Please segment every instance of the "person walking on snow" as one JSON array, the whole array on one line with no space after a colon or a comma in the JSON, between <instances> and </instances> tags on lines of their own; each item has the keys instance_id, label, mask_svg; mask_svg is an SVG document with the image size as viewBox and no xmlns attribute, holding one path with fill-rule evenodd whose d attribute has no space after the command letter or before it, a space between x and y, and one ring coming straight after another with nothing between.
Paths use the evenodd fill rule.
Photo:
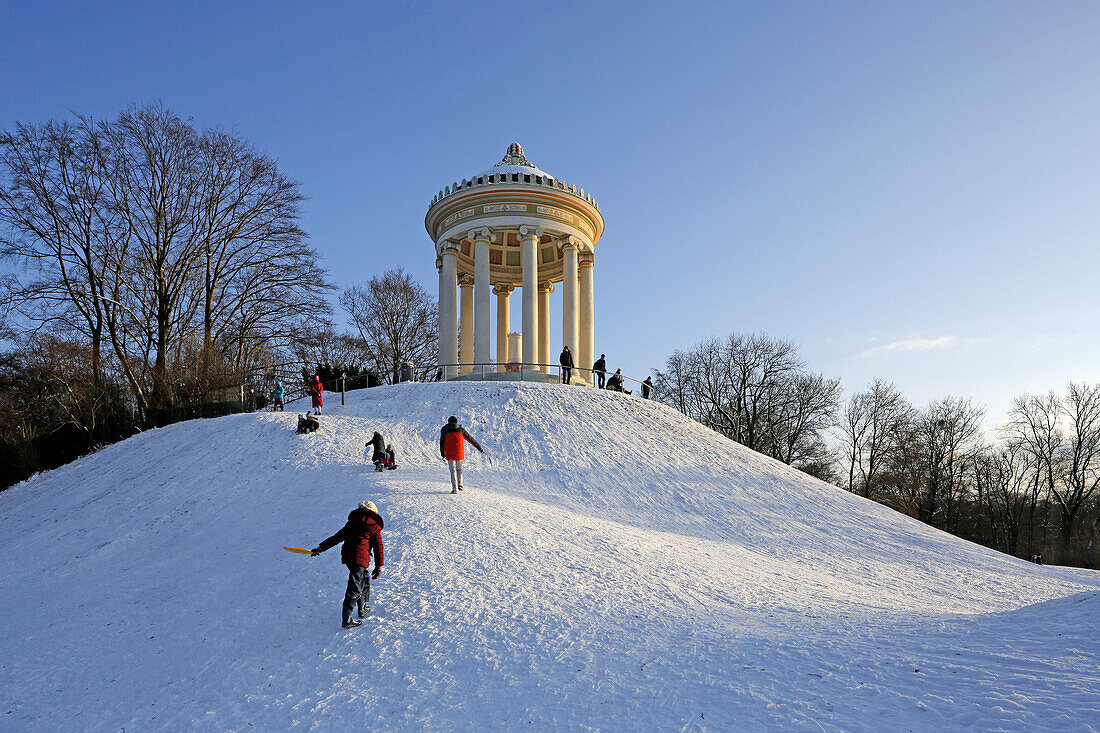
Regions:
<instances>
[{"instance_id":1,"label":"person walking on snow","mask_svg":"<svg viewBox=\"0 0 1100 733\"><path fill-rule=\"evenodd\" d=\"M601 354L600 358L593 364L592 368L598 382L598 388L605 388L606 368L605 354Z\"/></svg>"},{"instance_id":2,"label":"person walking on snow","mask_svg":"<svg viewBox=\"0 0 1100 733\"><path fill-rule=\"evenodd\" d=\"M464 441L468 441L483 454L483 449L475 439L459 424L456 416L451 416L441 430L440 437L440 449L441 455L448 464L452 486L452 495L463 489L462 480L462 463L464 459Z\"/></svg>"},{"instance_id":3,"label":"person walking on snow","mask_svg":"<svg viewBox=\"0 0 1100 733\"><path fill-rule=\"evenodd\" d=\"M281 381L277 381L274 393L274 405L276 410L280 411L284 411L284 400L285 392Z\"/></svg>"},{"instance_id":4,"label":"person walking on snow","mask_svg":"<svg viewBox=\"0 0 1100 733\"><path fill-rule=\"evenodd\" d=\"M652 381L652 377L650 376L643 381L641 388L642 390L642 399L649 399L654 386Z\"/></svg>"},{"instance_id":5,"label":"person walking on snow","mask_svg":"<svg viewBox=\"0 0 1100 733\"><path fill-rule=\"evenodd\" d=\"M371 441L367 442L365 446L364 457L373 463L377 472L383 471L383 467L386 460L386 444L384 438L379 432L375 432ZM373 448L373 455L370 454Z\"/></svg>"},{"instance_id":6,"label":"person walking on snow","mask_svg":"<svg viewBox=\"0 0 1100 733\"><path fill-rule=\"evenodd\" d=\"M572 355L568 346L564 346L563 350L560 355L559 360L562 370L561 378L563 384L571 384L571 372L574 365L574 361Z\"/></svg>"},{"instance_id":7,"label":"person walking on snow","mask_svg":"<svg viewBox=\"0 0 1100 733\"><path fill-rule=\"evenodd\" d=\"M310 551L314 558L342 541L341 562L348 567L349 575L342 607L342 627L348 629L360 626L362 622L352 618L352 611L357 608L360 620L369 612L370 580L379 578L384 564L384 551L381 534L384 524L375 504L370 501L363 501L348 516L348 520L343 528ZM373 573L368 573L373 552L375 567Z\"/></svg>"},{"instance_id":8,"label":"person walking on snow","mask_svg":"<svg viewBox=\"0 0 1100 733\"><path fill-rule=\"evenodd\" d=\"M324 389L319 375L315 375L314 380L310 385L310 392L312 399L312 406L314 409L316 414L321 414L321 409L323 405L323 395Z\"/></svg>"}]
</instances>

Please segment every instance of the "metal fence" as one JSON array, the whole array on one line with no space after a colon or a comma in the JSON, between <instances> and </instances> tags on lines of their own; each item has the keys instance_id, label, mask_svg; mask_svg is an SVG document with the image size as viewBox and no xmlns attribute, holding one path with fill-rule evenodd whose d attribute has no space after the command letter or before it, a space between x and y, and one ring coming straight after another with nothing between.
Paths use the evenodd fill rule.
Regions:
<instances>
[{"instance_id":1,"label":"metal fence","mask_svg":"<svg viewBox=\"0 0 1100 733\"><path fill-rule=\"evenodd\" d=\"M564 367L559 364L551 364L520 362L510 362L503 365L491 362L484 363L455 363L435 365L435 376L433 381L451 381L469 379L471 374L476 379L491 381L495 378L505 382L509 380L545 382L555 381L561 384ZM651 384L647 384L642 380L619 373L623 385L618 389L606 387L603 388L630 394L646 395L646 399L656 399L656 388ZM573 367L569 369L574 376L579 374L589 386L599 386L599 373L589 368ZM605 384L614 376L615 372L604 372ZM467 374L461 374L463 367L469 367Z\"/></svg>"}]
</instances>

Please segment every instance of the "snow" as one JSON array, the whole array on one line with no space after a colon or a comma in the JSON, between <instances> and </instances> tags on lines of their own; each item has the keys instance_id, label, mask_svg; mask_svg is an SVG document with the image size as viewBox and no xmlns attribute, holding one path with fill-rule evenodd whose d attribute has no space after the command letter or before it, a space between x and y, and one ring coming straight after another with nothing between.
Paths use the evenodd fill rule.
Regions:
<instances>
[{"instance_id":1,"label":"snow","mask_svg":"<svg viewBox=\"0 0 1100 733\"><path fill-rule=\"evenodd\" d=\"M296 412L262 413L183 423L143 434L0 493L0 691L0 731L86 730L518 730L1100 731L1100 573L1030 564L955 538L745 450L663 405L620 394L567 386L517 383L399 384L349 393L345 407L330 393L318 433L295 435ZM385 519L386 567L371 589L375 613L357 630L343 631L338 620L346 575L336 548L317 558L284 552L282 545L314 546L341 526L348 512L364 499L373 499ZM438 428L453 413L481 443L488 456L468 450L464 493L451 496L447 470L438 455ZM396 448L400 469L379 474L362 457L363 445L377 429Z\"/></svg>"}]
</instances>

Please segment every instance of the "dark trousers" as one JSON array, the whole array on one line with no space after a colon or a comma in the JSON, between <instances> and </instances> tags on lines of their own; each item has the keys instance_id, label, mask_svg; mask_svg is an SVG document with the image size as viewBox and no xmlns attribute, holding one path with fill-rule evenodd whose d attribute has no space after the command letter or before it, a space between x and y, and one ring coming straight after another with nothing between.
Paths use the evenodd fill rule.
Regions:
<instances>
[{"instance_id":1,"label":"dark trousers","mask_svg":"<svg viewBox=\"0 0 1100 733\"><path fill-rule=\"evenodd\" d=\"M571 380L571 375L572 367L562 366L562 383L569 384Z\"/></svg>"},{"instance_id":2,"label":"dark trousers","mask_svg":"<svg viewBox=\"0 0 1100 733\"><path fill-rule=\"evenodd\" d=\"M352 619L352 613L357 607L360 615L364 615L365 605L369 602L370 592L370 579L369 568L359 565L348 565L349 573L347 586L342 608L342 623L347 625Z\"/></svg>"},{"instance_id":3,"label":"dark trousers","mask_svg":"<svg viewBox=\"0 0 1100 733\"><path fill-rule=\"evenodd\" d=\"M605 386L606 372L598 371L597 370L596 375L598 382L598 388L604 388Z\"/></svg>"}]
</instances>

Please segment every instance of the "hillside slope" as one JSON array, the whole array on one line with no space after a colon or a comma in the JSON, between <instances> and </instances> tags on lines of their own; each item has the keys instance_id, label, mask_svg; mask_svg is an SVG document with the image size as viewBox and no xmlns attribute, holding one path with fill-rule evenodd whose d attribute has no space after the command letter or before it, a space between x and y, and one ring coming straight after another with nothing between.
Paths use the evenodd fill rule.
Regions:
<instances>
[{"instance_id":1,"label":"hillside slope","mask_svg":"<svg viewBox=\"0 0 1100 733\"><path fill-rule=\"evenodd\" d=\"M0 645L0 729L203 730L368 727L380 730L787 730L1090 729L1100 717L1100 577L1087 571L1035 566L954 538L744 449L663 406L619 394L554 385L453 383L383 387L349 394L347 407L329 406L318 434L295 435L293 412L240 415L154 430L0 493L0 614L6 630ZM386 574L373 585L375 615L356 632L338 628L344 577L336 550L317 559L285 553L281 545L312 546L338 529L357 501L375 500L386 521ZM487 449L467 460L467 491L452 497L437 447L438 427L455 413ZM376 475L362 459L363 445L377 429L397 447L400 470Z\"/></svg>"}]
</instances>

